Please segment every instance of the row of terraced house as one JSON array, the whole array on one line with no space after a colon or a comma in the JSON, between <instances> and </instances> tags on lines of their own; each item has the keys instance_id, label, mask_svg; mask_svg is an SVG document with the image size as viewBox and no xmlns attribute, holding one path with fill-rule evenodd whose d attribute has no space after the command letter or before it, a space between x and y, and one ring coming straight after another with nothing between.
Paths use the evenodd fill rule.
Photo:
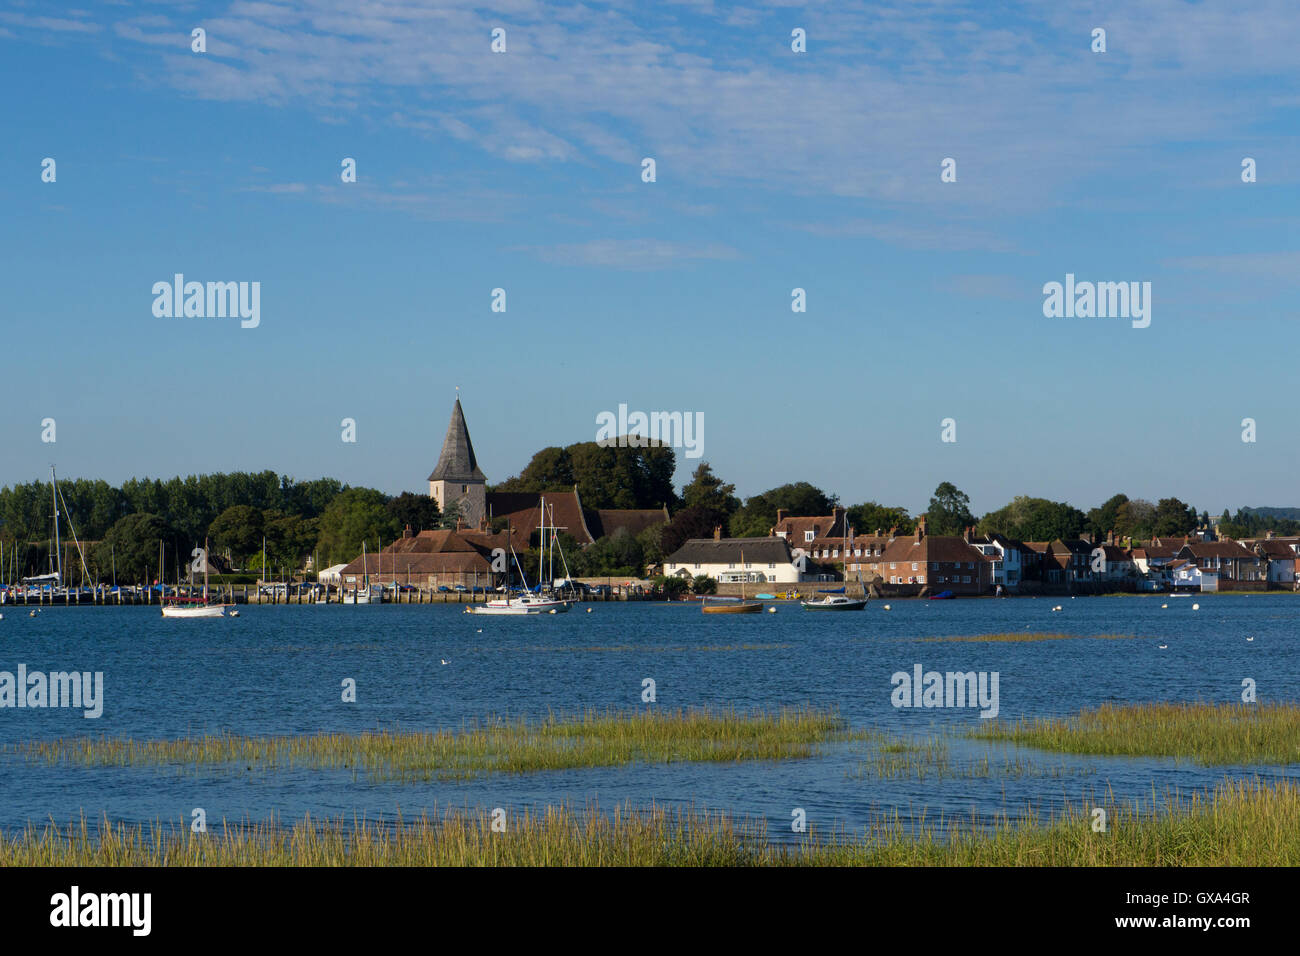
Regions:
<instances>
[{"instance_id":1,"label":"row of terraced house","mask_svg":"<svg viewBox=\"0 0 1300 956\"><path fill-rule=\"evenodd\" d=\"M704 574L724 584L739 583L780 585L801 582L858 582L879 595L922 596L950 590L954 595L1128 591L1206 591L1297 587L1297 563L1300 559L1300 537L1274 537L1236 541L1205 534L1175 538L1163 537L1140 543L1122 542L1113 534L1094 541L1090 536L1046 541L1019 541L1000 534L979 535L970 527L961 535L928 535L924 516L911 534L897 534L895 529L864 534L849 526L844 508L825 516L789 516L781 511L767 538L727 539L717 530L713 539L692 539L664 560L663 573L689 577Z\"/></svg>"}]
</instances>

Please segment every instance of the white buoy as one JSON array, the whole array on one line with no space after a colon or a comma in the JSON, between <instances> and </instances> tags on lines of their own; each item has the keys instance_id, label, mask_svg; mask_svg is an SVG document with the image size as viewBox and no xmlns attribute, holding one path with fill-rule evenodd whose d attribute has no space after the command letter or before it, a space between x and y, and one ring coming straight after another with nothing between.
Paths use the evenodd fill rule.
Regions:
<instances>
[{"instance_id":1,"label":"white buoy","mask_svg":"<svg viewBox=\"0 0 1300 956\"><path fill-rule=\"evenodd\" d=\"M1194 603L1192 607L1193 610L1199 610L1199 603Z\"/></svg>"},{"instance_id":2,"label":"white buoy","mask_svg":"<svg viewBox=\"0 0 1300 956\"><path fill-rule=\"evenodd\" d=\"M1167 645L1165 644L1161 644L1157 646L1160 649L1167 649Z\"/></svg>"},{"instance_id":3,"label":"white buoy","mask_svg":"<svg viewBox=\"0 0 1300 956\"><path fill-rule=\"evenodd\" d=\"M883 608L883 609L887 611L891 609L891 607L889 604L885 604Z\"/></svg>"},{"instance_id":4,"label":"white buoy","mask_svg":"<svg viewBox=\"0 0 1300 956\"><path fill-rule=\"evenodd\" d=\"M773 614L777 613L777 609L774 607L769 607L768 609L768 613Z\"/></svg>"},{"instance_id":5,"label":"white buoy","mask_svg":"<svg viewBox=\"0 0 1300 956\"><path fill-rule=\"evenodd\" d=\"M1161 605L1162 609L1167 609L1168 607L1167 603Z\"/></svg>"},{"instance_id":6,"label":"white buoy","mask_svg":"<svg viewBox=\"0 0 1300 956\"><path fill-rule=\"evenodd\" d=\"M586 613L592 613L593 608L587 608L586 611Z\"/></svg>"},{"instance_id":7,"label":"white buoy","mask_svg":"<svg viewBox=\"0 0 1300 956\"><path fill-rule=\"evenodd\" d=\"M240 616L240 612L236 610L235 610L231 612L231 616L236 618Z\"/></svg>"},{"instance_id":8,"label":"white buoy","mask_svg":"<svg viewBox=\"0 0 1300 956\"><path fill-rule=\"evenodd\" d=\"M36 611L34 610L29 612L29 616L34 618L36 615Z\"/></svg>"},{"instance_id":9,"label":"white buoy","mask_svg":"<svg viewBox=\"0 0 1300 956\"><path fill-rule=\"evenodd\" d=\"M440 659L440 663L445 666L446 664L447 666L449 662L444 659Z\"/></svg>"},{"instance_id":10,"label":"white buoy","mask_svg":"<svg viewBox=\"0 0 1300 956\"><path fill-rule=\"evenodd\" d=\"M556 614L558 612L554 609L550 609L548 613L552 614Z\"/></svg>"},{"instance_id":11,"label":"white buoy","mask_svg":"<svg viewBox=\"0 0 1300 956\"><path fill-rule=\"evenodd\" d=\"M478 628L480 629L477 629L476 633L482 633L483 629L482 628Z\"/></svg>"},{"instance_id":12,"label":"white buoy","mask_svg":"<svg viewBox=\"0 0 1300 956\"><path fill-rule=\"evenodd\" d=\"M1253 642L1255 638L1252 636L1253 637L1248 637L1246 638L1247 642Z\"/></svg>"}]
</instances>

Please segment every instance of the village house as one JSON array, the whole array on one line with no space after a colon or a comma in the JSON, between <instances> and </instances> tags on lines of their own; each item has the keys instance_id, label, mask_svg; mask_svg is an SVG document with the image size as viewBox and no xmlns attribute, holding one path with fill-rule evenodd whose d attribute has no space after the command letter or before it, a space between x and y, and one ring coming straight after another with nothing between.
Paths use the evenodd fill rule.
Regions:
<instances>
[{"instance_id":1,"label":"village house","mask_svg":"<svg viewBox=\"0 0 1300 956\"><path fill-rule=\"evenodd\" d=\"M1264 539L1243 539L1240 543L1258 556L1266 564L1266 579L1269 584L1295 589L1300 581L1297 570L1300 559L1300 537L1276 537L1270 531Z\"/></svg>"},{"instance_id":2,"label":"village house","mask_svg":"<svg viewBox=\"0 0 1300 956\"><path fill-rule=\"evenodd\" d=\"M923 594L950 591L958 595L977 595L989 592L993 586L992 562L961 536L927 536L925 516L919 516L914 535L895 537L884 549L883 554L850 562L849 568L850 576L856 567L861 569L864 581L886 587L900 594Z\"/></svg>"},{"instance_id":3,"label":"village house","mask_svg":"<svg viewBox=\"0 0 1300 956\"><path fill-rule=\"evenodd\" d=\"M1166 568L1171 579L1174 591L1194 591L1213 592L1219 590L1220 574L1218 570L1199 567L1192 559L1177 559Z\"/></svg>"},{"instance_id":4,"label":"village house","mask_svg":"<svg viewBox=\"0 0 1300 956\"><path fill-rule=\"evenodd\" d=\"M412 535L409 525L403 536L378 552L359 556L338 571L338 579L345 590L361 587L366 583L410 585L422 588L466 586L492 587L504 582L508 568L503 559L510 540L504 532L496 534L467 530L427 530Z\"/></svg>"},{"instance_id":5,"label":"village house","mask_svg":"<svg viewBox=\"0 0 1300 956\"><path fill-rule=\"evenodd\" d=\"M1247 549L1237 542L1228 540L1218 541L1189 540L1177 553L1178 559L1190 561L1203 571L1213 571L1218 573L1221 581L1243 582L1261 582L1265 580L1266 568L1260 556Z\"/></svg>"},{"instance_id":6,"label":"village house","mask_svg":"<svg viewBox=\"0 0 1300 956\"><path fill-rule=\"evenodd\" d=\"M969 527L964 538L992 562L993 584L1002 587L1012 594L1019 590L1026 569L1027 555L1033 553L1022 543L998 533L980 536L974 535L974 529Z\"/></svg>"},{"instance_id":7,"label":"village house","mask_svg":"<svg viewBox=\"0 0 1300 956\"><path fill-rule=\"evenodd\" d=\"M677 575L687 579L702 575L713 578L720 583L750 583L785 584L828 579L829 575L820 575L814 571L801 571L793 561L794 556L788 541L777 535L751 538L722 538L718 527L713 538L689 539L676 551L664 559L664 572L668 575Z\"/></svg>"}]
</instances>

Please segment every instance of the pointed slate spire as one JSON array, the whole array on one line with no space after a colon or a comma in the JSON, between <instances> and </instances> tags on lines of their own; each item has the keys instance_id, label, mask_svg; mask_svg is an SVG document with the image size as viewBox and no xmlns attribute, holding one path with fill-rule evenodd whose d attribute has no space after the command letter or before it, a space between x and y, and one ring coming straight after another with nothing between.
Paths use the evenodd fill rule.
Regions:
<instances>
[{"instance_id":1,"label":"pointed slate spire","mask_svg":"<svg viewBox=\"0 0 1300 956\"><path fill-rule=\"evenodd\" d=\"M478 466L468 431L459 397L457 397L438 463L427 480L432 481L465 482L474 481L486 481L485 475Z\"/></svg>"}]
</instances>

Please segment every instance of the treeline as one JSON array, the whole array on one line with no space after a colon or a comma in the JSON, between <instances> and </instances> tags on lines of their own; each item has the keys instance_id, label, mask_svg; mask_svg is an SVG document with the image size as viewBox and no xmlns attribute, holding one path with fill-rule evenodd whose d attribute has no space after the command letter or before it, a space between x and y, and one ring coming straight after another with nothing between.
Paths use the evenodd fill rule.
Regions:
<instances>
[{"instance_id":1,"label":"treeline","mask_svg":"<svg viewBox=\"0 0 1300 956\"><path fill-rule=\"evenodd\" d=\"M87 544L86 563L93 580L135 582L157 578L159 541L167 551L165 575L170 579L206 537L217 565L261 572L263 547L268 571L293 573L311 556L318 568L352 560L363 548L394 540L408 524L414 532L456 525L454 507L445 515L428 495L408 493L393 496L326 478L304 481L267 471L153 479L131 479L117 488L101 480L61 479L59 490L73 523L63 529ZM712 537L716 528L731 537L766 537L782 510L791 515L827 515L840 499L807 482L788 483L743 499L703 461L678 495L673 485L674 451L660 445L618 447L588 442L539 450L520 474L497 485L492 490L540 492L578 488L584 504L593 508L670 508L670 521L634 535L621 531L580 549L572 538L563 538L571 573L582 576L639 575L690 539ZM1212 517L1173 497L1152 502L1119 494L1086 512L1064 502L1022 495L979 518L970 511L969 497L949 481L938 485L924 514L930 535L958 535L969 527L1026 541L1078 538L1086 532L1096 541L1113 532L1120 538L1143 542L1153 537L1177 537L1212 527ZM51 551L51 483L31 482L0 489L0 542L4 580L44 572L57 563ZM847 507L848 521L857 534L912 534L918 518L902 507L868 501ZM1233 538L1260 537L1265 531L1300 535L1300 521L1269 510L1242 509L1235 515L1225 510L1218 522L1220 533ZM75 581L81 560L67 540L62 563ZM537 541L521 559L535 575L542 553Z\"/></svg>"},{"instance_id":2,"label":"treeline","mask_svg":"<svg viewBox=\"0 0 1300 956\"><path fill-rule=\"evenodd\" d=\"M60 557L52 554L52 487L50 482L33 482L0 489L0 542L4 549L3 578L9 580L47 572L61 557L67 579L76 581L85 576L72 534L84 544L86 569L94 581L139 582L158 578L160 541L163 549L164 576L169 579L189 564L191 551L207 538L215 565L261 572L264 548L267 568L293 573L312 555L320 567L353 559L363 546L393 540L409 524L415 532L455 522L455 514L441 515L434 499L413 493L391 496L374 489L350 487L331 477L303 482L267 471L192 476L167 480L133 478L117 488L101 480L61 479L58 485L63 540Z\"/></svg>"}]
</instances>

